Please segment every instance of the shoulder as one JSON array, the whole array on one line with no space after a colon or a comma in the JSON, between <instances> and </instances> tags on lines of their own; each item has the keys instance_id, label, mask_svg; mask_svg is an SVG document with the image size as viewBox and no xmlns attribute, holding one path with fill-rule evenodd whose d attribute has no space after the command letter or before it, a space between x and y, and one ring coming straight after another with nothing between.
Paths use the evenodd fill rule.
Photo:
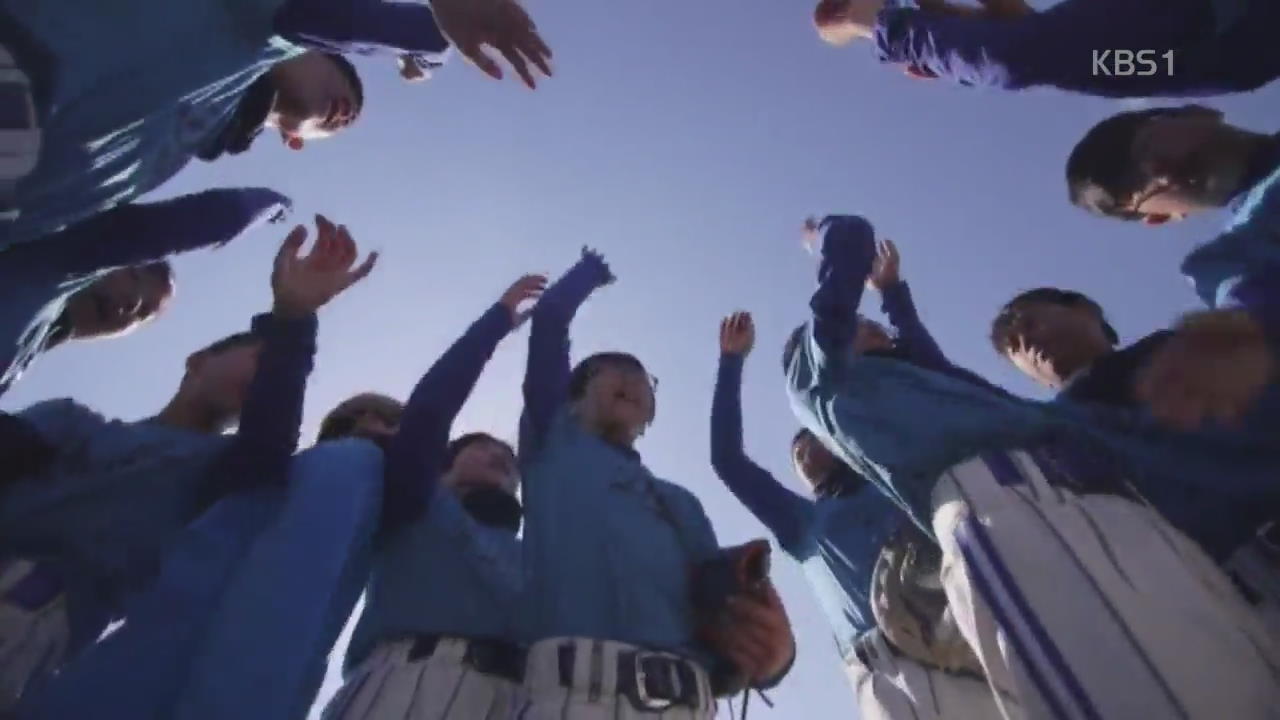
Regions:
<instances>
[{"instance_id":1,"label":"shoulder","mask_svg":"<svg viewBox=\"0 0 1280 720\"><path fill-rule=\"evenodd\" d=\"M72 425L91 427L105 425L109 422L104 416L70 398L61 398L48 400L33 405L19 412L18 416L29 422L39 430L50 429Z\"/></svg>"}]
</instances>

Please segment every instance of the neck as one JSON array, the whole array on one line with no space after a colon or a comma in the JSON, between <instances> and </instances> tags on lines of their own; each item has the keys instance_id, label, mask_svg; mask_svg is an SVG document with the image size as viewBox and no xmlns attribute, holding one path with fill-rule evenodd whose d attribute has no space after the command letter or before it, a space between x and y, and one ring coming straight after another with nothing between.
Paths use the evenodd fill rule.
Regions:
<instances>
[{"instance_id":1,"label":"neck","mask_svg":"<svg viewBox=\"0 0 1280 720\"><path fill-rule=\"evenodd\" d=\"M180 390L154 418L156 422L173 427L211 434L221 432L228 422L225 418L205 407L201 407L195 403L189 401Z\"/></svg>"},{"instance_id":2,"label":"neck","mask_svg":"<svg viewBox=\"0 0 1280 720\"><path fill-rule=\"evenodd\" d=\"M598 431L601 438L612 445L629 450L633 449L635 437L630 430L624 427L615 426L602 428Z\"/></svg>"}]
</instances>

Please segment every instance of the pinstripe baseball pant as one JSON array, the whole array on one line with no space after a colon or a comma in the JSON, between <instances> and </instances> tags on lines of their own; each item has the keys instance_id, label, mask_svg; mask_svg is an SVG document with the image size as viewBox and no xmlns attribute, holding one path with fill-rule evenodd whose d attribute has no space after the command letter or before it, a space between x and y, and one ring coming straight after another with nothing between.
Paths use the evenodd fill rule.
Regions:
<instances>
[{"instance_id":1,"label":"pinstripe baseball pant","mask_svg":"<svg viewBox=\"0 0 1280 720\"><path fill-rule=\"evenodd\" d=\"M411 639L379 645L360 666L326 708L322 720L509 720L519 705L523 690L518 683L498 676L480 673L464 663L468 641L458 638L447 638L439 641L433 653L427 657L409 660L414 643Z\"/></svg>"},{"instance_id":2,"label":"pinstripe baseball pant","mask_svg":"<svg viewBox=\"0 0 1280 720\"><path fill-rule=\"evenodd\" d=\"M1173 529L1152 509L1120 497L1099 495L1078 496L1050 484L1029 454L986 454L945 471L933 493L933 527L943 550L942 581L962 632L975 649L993 685L1014 687L1027 718L1062 720L1198 720L1275 718L1280 711L1280 663L1259 619L1222 572L1194 543Z\"/></svg>"},{"instance_id":3,"label":"pinstripe baseball pant","mask_svg":"<svg viewBox=\"0 0 1280 720\"><path fill-rule=\"evenodd\" d=\"M866 645L865 659L856 659L846 664L846 671L854 690L861 720L988 720L999 717L1000 713L990 687L983 679L973 675L958 674L931 667L899 653L889 646L877 631Z\"/></svg>"}]
</instances>

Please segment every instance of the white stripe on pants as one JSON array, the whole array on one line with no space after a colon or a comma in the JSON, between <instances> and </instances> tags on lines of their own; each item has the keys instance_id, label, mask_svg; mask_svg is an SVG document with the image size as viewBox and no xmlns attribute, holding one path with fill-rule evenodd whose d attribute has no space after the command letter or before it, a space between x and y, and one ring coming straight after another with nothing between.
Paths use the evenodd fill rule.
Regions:
<instances>
[{"instance_id":1,"label":"white stripe on pants","mask_svg":"<svg viewBox=\"0 0 1280 720\"><path fill-rule=\"evenodd\" d=\"M987 683L975 676L955 674L931 667L895 652L877 634L867 658L867 665L856 659L846 665L846 671L854 690L861 720L989 720L1000 717L1000 711Z\"/></svg>"},{"instance_id":2,"label":"white stripe on pants","mask_svg":"<svg viewBox=\"0 0 1280 720\"><path fill-rule=\"evenodd\" d=\"M405 640L379 645L352 675L328 705L322 716L325 720L508 720L518 706L522 691L520 685L503 678L478 672L462 662L469 644L463 639L441 638L431 656L408 661L414 640Z\"/></svg>"},{"instance_id":3,"label":"white stripe on pants","mask_svg":"<svg viewBox=\"0 0 1280 720\"><path fill-rule=\"evenodd\" d=\"M1014 687L1027 718L1063 720L1199 720L1275 718L1280 710L1280 685L1276 652L1265 636L1259 620L1220 569L1192 543L1149 508L1116 496L1079 496L1049 485L1028 455L1013 452L987 462L972 459L945 472L935 489L933 525L943 551L942 579L961 630L974 647L993 685ZM1010 485L1010 472L1029 481Z\"/></svg>"},{"instance_id":4,"label":"white stripe on pants","mask_svg":"<svg viewBox=\"0 0 1280 720\"><path fill-rule=\"evenodd\" d=\"M61 664L66 651L70 635L64 595L60 595L38 609L23 608L9 601L0 602L0 712L12 708L29 684L49 674ZM6 592L37 568L32 562L17 560L6 564L0 574L0 595Z\"/></svg>"},{"instance_id":5,"label":"white stripe on pants","mask_svg":"<svg viewBox=\"0 0 1280 720\"><path fill-rule=\"evenodd\" d=\"M644 650L630 645L611 641L576 638L556 638L538 642L529 651L525 680L527 702L518 715L519 720L651 720L659 717L663 720L706 720L715 716L715 703L710 691L709 679L701 667L696 670L701 707L671 706L664 711L637 709L625 695L618 692L618 654ZM573 645L575 649L573 687L563 687L560 676L559 650L564 645Z\"/></svg>"}]
</instances>

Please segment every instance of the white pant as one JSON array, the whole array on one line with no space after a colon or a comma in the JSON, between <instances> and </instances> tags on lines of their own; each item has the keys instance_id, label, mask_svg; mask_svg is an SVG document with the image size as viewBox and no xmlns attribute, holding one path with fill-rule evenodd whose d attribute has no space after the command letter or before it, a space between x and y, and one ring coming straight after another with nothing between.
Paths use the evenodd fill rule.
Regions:
<instances>
[{"instance_id":1,"label":"white pant","mask_svg":"<svg viewBox=\"0 0 1280 720\"><path fill-rule=\"evenodd\" d=\"M60 593L37 608L10 599L10 594L24 582L29 582L36 567L33 563L23 560L14 560L0 565L0 606L0 711L12 708L29 684L49 674L61 664L68 645L69 629L64 596Z\"/></svg>"},{"instance_id":2,"label":"white pant","mask_svg":"<svg viewBox=\"0 0 1280 720\"><path fill-rule=\"evenodd\" d=\"M933 526L943 551L942 580L961 629L976 651L993 685L1014 687L1027 718L1126 720L1247 720L1276 717L1280 709L1280 676L1276 653L1259 620L1221 570L1191 542L1149 508L1115 496L1080 496L1049 486L1029 456L1015 452L988 462L972 459L945 472L933 494Z\"/></svg>"},{"instance_id":3,"label":"white pant","mask_svg":"<svg viewBox=\"0 0 1280 720\"><path fill-rule=\"evenodd\" d=\"M408 661L413 639L379 645L337 693L323 713L324 720L508 720L517 707L522 693L520 685L503 678L480 673L463 663L468 641L462 639L446 638L440 640L431 656Z\"/></svg>"},{"instance_id":4,"label":"white pant","mask_svg":"<svg viewBox=\"0 0 1280 720\"><path fill-rule=\"evenodd\" d=\"M1270 545L1261 536L1238 550L1228 559L1225 568L1243 587L1248 594L1255 609L1261 617L1273 643L1280 645L1280 551Z\"/></svg>"},{"instance_id":5,"label":"white pant","mask_svg":"<svg viewBox=\"0 0 1280 720\"><path fill-rule=\"evenodd\" d=\"M846 671L854 690L861 720L990 720L1001 716L989 685L979 677L951 673L928 666L895 652L877 633L866 652L866 665L857 659L846 665Z\"/></svg>"},{"instance_id":6,"label":"white pant","mask_svg":"<svg viewBox=\"0 0 1280 720\"><path fill-rule=\"evenodd\" d=\"M640 650L634 646L610 641L575 638L556 638L538 642L530 649L525 678L527 701L517 716L521 720L683 720L708 720L715 716L716 709L707 674L700 669L696 672L700 699L699 707L672 706L662 711L637 709L627 697L618 691L618 654ZM575 651L572 687L563 687L560 676L559 651L563 645L574 645Z\"/></svg>"}]
</instances>

